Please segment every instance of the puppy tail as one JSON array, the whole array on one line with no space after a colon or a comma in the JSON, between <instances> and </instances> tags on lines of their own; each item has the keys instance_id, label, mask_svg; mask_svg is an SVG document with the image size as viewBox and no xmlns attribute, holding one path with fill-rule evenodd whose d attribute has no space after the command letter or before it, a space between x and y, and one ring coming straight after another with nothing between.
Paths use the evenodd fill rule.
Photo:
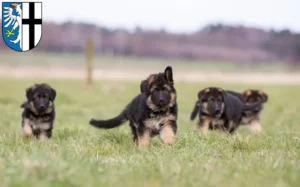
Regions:
<instances>
[{"instance_id":1,"label":"puppy tail","mask_svg":"<svg viewBox=\"0 0 300 187\"><path fill-rule=\"evenodd\" d=\"M126 115L124 110L122 113L115 117L108 120L99 120L91 119L89 122L89 124L97 128L109 129L117 127L125 123L127 120Z\"/></svg>"},{"instance_id":2,"label":"puppy tail","mask_svg":"<svg viewBox=\"0 0 300 187\"><path fill-rule=\"evenodd\" d=\"M250 110L254 110L258 109L262 107L263 101L258 101L258 102L251 104L244 104L244 109L243 107L244 111Z\"/></svg>"},{"instance_id":3,"label":"puppy tail","mask_svg":"<svg viewBox=\"0 0 300 187\"><path fill-rule=\"evenodd\" d=\"M200 110L200 105L202 104L198 101L197 101L191 114L190 119L192 122L194 120Z\"/></svg>"}]
</instances>

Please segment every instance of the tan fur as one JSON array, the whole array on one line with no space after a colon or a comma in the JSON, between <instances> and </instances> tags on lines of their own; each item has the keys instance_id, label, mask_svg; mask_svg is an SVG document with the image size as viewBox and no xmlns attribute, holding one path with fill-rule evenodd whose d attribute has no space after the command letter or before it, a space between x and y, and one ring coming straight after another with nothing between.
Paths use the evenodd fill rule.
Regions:
<instances>
[{"instance_id":1,"label":"tan fur","mask_svg":"<svg viewBox=\"0 0 300 187\"><path fill-rule=\"evenodd\" d=\"M223 127L224 125L224 120L217 119L213 119L212 122L213 127L214 126Z\"/></svg>"},{"instance_id":2,"label":"tan fur","mask_svg":"<svg viewBox=\"0 0 300 187\"><path fill-rule=\"evenodd\" d=\"M166 121L173 121L177 119L172 115L166 115L164 116L155 116L149 119L145 120L145 126L149 128L150 129L160 130L163 123L164 124L168 122Z\"/></svg>"},{"instance_id":3,"label":"tan fur","mask_svg":"<svg viewBox=\"0 0 300 187\"><path fill-rule=\"evenodd\" d=\"M38 130L38 129L42 131L44 131L50 129L51 125L50 127L50 123L42 123L38 120L30 119L24 119L24 125L23 130L25 127L28 128L27 126L29 126L32 132L32 128L34 130Z\"/></svg>"},{"instance_id":4,"label":"tan fur","mask_svg":"<svg viewBox=\"0 0 300 187\"><path fill-rule=\"evenodd\" d=\"M251 91L249 90L244 94L248 97L251 95Z\"/></svg>"},{"instance_id":5,"label":"tan fur","mask_svg":"<svg viewBox=\"0 0 300 187\"><path fill-rule=\"evenodd\" d=\"M48 114L52 112L53 110L53 102L50 101L49 104L49 106L45 112L45 114ZM34 106L33 102L31 101L30 100L29 104L31 111L36 114L38 113L35 107Z\"/></svg>"},{"instance_id":6,"label":"tan fur","mask_svg":"<svg viewBox=\"0 0 300 187\"><path fill-rule=\"evenodd\" d=\"M150 95L147 99L146 103L149 108L154 111L158 111L159 110L157 106L152 102L151 97ZM174 97L174 101L169 103L169 104L164 107L159 108L163 110L165 110L163 109L167 110L167 108L172 107L175 103L175 99L176 97L174 93L173 99ZM171 100L172 98L172 92L171 94Z\"/></svg>"},{"instance_id":7,"label":"tan fur","mask_svg":"<svg viewBox=\"0 0 300 187\"><path fill-rule=\"evenodd\" d=\"M202 105L202 111L205 111L203 112L209 113L207 107L208 107L208 103L207 102L203 102Z\"/></svg>"},{"instance_id":8,"label":"tan fur","mask_svg":"<svg viewBox=\"0 0 300 187\"><path fill-rule=\"evenodd\" d=\"M33 101L30 101L29 104L31 111L36 114L38 113L35 107L34 108L34 104Z\"/></svg>"},{"instance_id":9,"label":"tan fur","mask_svg":"<svg viewBox=\"0 0 300 187\"><path fill-rule=\"evenodd\" d=\"M41 123L38 125L40 130L46 130L50 129L50 123Z\"/></svg>"},{"instance_id":10,"label":"tan fur","mask_svg":"<svg viewBox=\"0 0 300 187\"><path fill-rule=\"evenodd\" d=\"M42 132L40 133L38 138L41 140L48 140L49 139L46 135L44 131L40 131Z\"/></svg>"},{"instance_id":11,"label":"tan fur","mask_svg":"<svg viewBox=\"0 0 300 187\"><path fill-rule=\"evenodd\" d=\"M49 101L49 108L53 106L53 102L51 101Z\"/></svg>"},{"instance_id":12,"label":"tan fur","mask_svg":"<svg viewBox=\"0 0 300 187\"><path fill-rule=\"evenodd\" d=\"M156 106L153 102L152 103L151 97L150 95L147 99L147 106L151 109L155 111L157 107Z\"/></svg>"},{"instance_id":13,"label":"tan fur","mask_svg":"<svg viewBox=\"0 0 300 187\"><path fill-rule=\"evenodd\" d=\"M221 106L221 113L223 113L225 109L225 103L223 102Z\"/></svg>"},{"instance_id":14,"label":"tan fur","mask_svg":"<svg viewBox=\"0 0 300 187\"><path fill-rule=\"evenodd\" d=\"M150 135L150 130L146 130L143 135L138 135L138 147L141 148L145 148L149 147L150 143L151 136Z\"/></svg>"},{"instance_id":15,"label":"tan fur","mask_svg":"<svg viewBox=\"0 0 300 187\"><path fill-rule=\"evenodd\" d=\"M144 122L146 127L150 128L148 129L154 129L152 130L156 129L156 130L160 129L160 125L163 123L164 119L165 118L158 118L155 117L145 120L145 122Z\"/></svg>"},{"instance_id":16,"label":"tan fur","mask_svg":"<svg viewBox=\"0 0 300 187\"><path fill-rule=\"evenodd\" d=\"M228 128L229 132L233 127L234 129L234 122L233 121L229 121Z\"/></svg>"},{"instance_id":17,"label":"tan fur","mask_svg":"<svg viewBox=\"0 0 300 187\"><path fill-rule=\"evenodd\" d=\"M252 132L259 134L262 132L262 128L260 122L257 120L253 120L250 122L250 126L249 126Z\"/></svg>"},{"instance_id":18,"label":"tan fur","mask_svg":"<svg viewBox=\"0 0 300 187\"><path fill-rule=\"evenodd\" d=\"M151 75L148 79L148 85L151 85L153 83L154 79L155 76Z\"/></svg>"},{"instance_id":19,"label":"tan fur","mask_svg":"<svg viewBox=\"0 0 300 187\"><path fill-rule=\"evenodd\" d=\"M165 144L173 144L175 136L174 132L171 126L170 121L167 121L162 128L162 130L160 132L160 136L164 143Z\"/></svg>"},{"instance_id":20,"label":"tan fur","mask_svg":"<svg viewBox=\"0 0 300 187\"><path fill-rule=\"evenodd\" d=\"M208 88L203 92L207 93L210 92L210 89Z\"/></svg>"},{"instance_id":21,"label":"tan fur","mask_svg":"<svg viewBox=\"0 0 300 187\"><path fill-rule=\"evenodd\" d=\"M170 103L174 103L176 98L176 94L174 93L172 93L170 94L171 98Z\"/></svg>"},{"instance_id":22,"label":"tan fur","mask_svg":"<svg viewBox=\"0 0 300 187\"><path fill-rule=\"evenodd\" d=\"M157 88L155 87L157 86L153 85L150 90L150 92L152 92Z\"/></svg>"},{"instance_id":23,"label":"tan fur","mask_svg":"<svg viewBox=\"0 0 300 187\"><path fill-rule=\"evenodd\" d=\"M203 122L199 127L201 134L207 134L207 133L209 129L209 125L212 120L210 117L204 117L203 119L204 121Z\"/></svg>"},{"instance_id":24,"label":"tan fur","mask_svg":"<svg viewBox=\"0 0 300 187\"><path fill-rule=\"evenodd\" d=\"M25 137L29 137L33 135L33 131L30 124L30 120L28 119L24 119L24 125L22 129L23 133L23 134Z\"/></svg>"},{"instance_id":25,"label":"tan fur","mask_svg":"<svg viewBox=\"0 0 300 187\"><path fill-rule=\"evenodd\" d=\"M51 106L49 106L45 112L47 114L51 113L53 110L52 104Z\"/></svg>"},{"instance_id":26,"label":"tan fur","mask_svg":"<svg viewBox=\"0 0 300 187\"><path fill-rule=\"evenodd\" d=\"M171 87L169 85L165 84L164 86L167 90L171 91Z\"/></svg>"}]
</instances>

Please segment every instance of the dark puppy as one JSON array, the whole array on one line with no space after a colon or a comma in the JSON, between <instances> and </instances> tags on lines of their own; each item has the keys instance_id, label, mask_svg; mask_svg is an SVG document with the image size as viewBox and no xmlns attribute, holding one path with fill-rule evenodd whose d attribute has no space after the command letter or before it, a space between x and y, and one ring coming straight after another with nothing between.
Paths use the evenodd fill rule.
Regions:
<instances>
[{"instance_id":1,"label":"dark puppy","mask_svg":"<svg viewBox=\"0 0 300 187\"><path fill-rule=\"evenodd\" d=\"M137 143L139 147L148 147L150 143L150 139L158 134L165 144L173 144L177 129L177 113L176 90L175 91L172 71L172 67L167 66L164 73L152 74L140 85L143 92L136 96L117 117L107 120L97 120L91 119L90 124L98 128L103 128L108 129L117 127L128 121L132 131L133 139Z\"/></svg>"},{"instance_id":2,"label":"dark puppy","mask_svg":"<svg viewBox=\"0 0 300 187\"><path fill-rule=\"evenodd\" d=\"M55 118L55 111L54 102L56 95L56 91L47 84L41 83L43 84L36 84L26 89L26 93L27 101L22 104L21 106L24 110L22 114L22 122L21 126L22 126L23 135L26 137L34 136L39 139L50 139L52 136L53 122Z\"/></svg>"},{"instance_id":3,"label":"dark puppy","mask_svg":"<svg viewBox=\"0 0 300 187\"><path fill-rule=\"evenodd\" d=\"M264 92L261 90L252 89L248 89L241 93L229 90L227 92L237 97L243 102L246 104L250 104L258 102L262 102L262 104L252 110L245 110L242 115L241 125L248 124L251 130L256 133L261 133L262 129L260 121L260 117L263 110L263 106L268 100L268 95Z\"/></svg>"},{"instance_id":4,"label":"dark puppy","mask_svg":"<svg viewBox=\"0 0 300 187\"><path fill-rule=\"evenodd\" d=\"M209 87L202 90L198 92L198 99L195 105L194 109L191 114L191 120L194 120L197 114L199 115L199 119L198 128L205 134L208 130L217 129L222 129L228 131L229 133L233 133L241 120L243 111L248 110L252 110L261 104L261 102L256 103L247 105L242 102L236 97L226 92L222 88L214 87Z\"/></svg>"}]
</instances>

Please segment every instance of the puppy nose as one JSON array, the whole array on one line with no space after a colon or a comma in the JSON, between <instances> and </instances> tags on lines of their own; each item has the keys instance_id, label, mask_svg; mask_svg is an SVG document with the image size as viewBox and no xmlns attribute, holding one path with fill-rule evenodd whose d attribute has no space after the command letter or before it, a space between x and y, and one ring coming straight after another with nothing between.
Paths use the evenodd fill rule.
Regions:
<instances>
[{"instance_id":1,"label":"puppy nose","mask_svg":"<svg viewBox=\"0 0 300 187\"><path fill-rule=\"evenodd\" d=\"M215 113L219 113L220 111L220 109L218 107L215 111L217 112Z\"/></svg>"},{"instance_id":2,"label":"puppy nose","mask_svg":"<svg viewBox=\"0 0 300 187\"><path fill-rule=\"evenodd\" d=\"M39 107L41 108L39 109L44 109L46 107L43 105Z\"/></svg>"}]
</instances>

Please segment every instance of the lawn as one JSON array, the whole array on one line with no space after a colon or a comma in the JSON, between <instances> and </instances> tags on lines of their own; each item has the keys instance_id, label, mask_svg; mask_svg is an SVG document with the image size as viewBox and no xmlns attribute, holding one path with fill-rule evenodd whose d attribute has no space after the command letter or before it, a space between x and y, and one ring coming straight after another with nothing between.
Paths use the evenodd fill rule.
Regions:
<instances>
[{"instance_id":1,"label":"lawn","mask_svg":"<svg viewBox=\"0 0 300 187\"><path fill-rule=\"evenodd\" d=\"M292 86L241 85L231 84L190 84L182 82L175 82L178 94L179 115L178 124L178 135L173 146L164 146L159 138L154 138L149 149L140 151L133 143L128 123L119 128L108 130L100 130L88 125L88 121L92 117L105 119L112 117L119 113L123 108L139 91L139 82L96 82L94 88L86 90L82 81L44 80L57 90L56 109L57 116L54 125L53 138L49 141L38 141L34 139L24 139L21 135L21 104L25 99L25 89L32 84L34 80L0 79L0 116L1 131L0 136L0 186L36 186L40 187L67 186L132 186L213 186L232 187L241 186L245 187L262 186L283 187L300 185L300 114L300 104L299 99L300 87ZM216 132L212 132L206 136L201 136L195 129L195 122L188 120L194 104L198 90L211 85L241 91L247 88L261 88L269 94L269 99L262 117L262 121L264 133L260 135L253 135L246 126L239 128L235 135L230 136Z\"/></svg>"}]
</instances>

